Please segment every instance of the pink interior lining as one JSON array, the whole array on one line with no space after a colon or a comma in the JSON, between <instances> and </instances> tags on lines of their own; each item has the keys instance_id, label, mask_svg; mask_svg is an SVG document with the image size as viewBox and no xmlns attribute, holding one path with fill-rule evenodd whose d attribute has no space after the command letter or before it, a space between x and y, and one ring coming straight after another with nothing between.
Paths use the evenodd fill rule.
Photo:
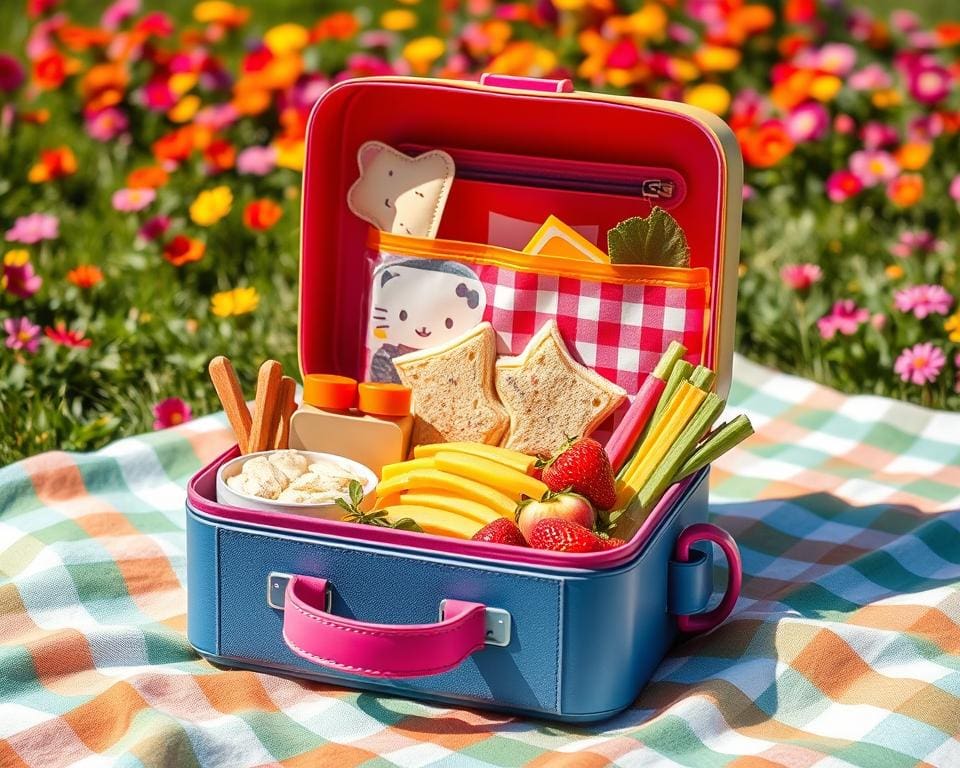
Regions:
<instances>
[{"instance_id":1,"label":"pink interior lining","mask_svg":"<svg viewBox=\"0 0 960 768\"><path fill-rule=\"evenodd\" d=\"M662 520L675 509L676 503L701 476L701 472L670 488L630 541L619 548L595 553L562 553L459 539L283 513L263 512L216 503L215 480L218 467L240 453L235 445L193 477L187 487L187 502L196 511L221 521L262 526L279 533L303 533L382 545L389 545L398 550L432 552L488 561L544 566L561 569L612 569L633 559L645 545Z\"/></svg>"}]
</instances>

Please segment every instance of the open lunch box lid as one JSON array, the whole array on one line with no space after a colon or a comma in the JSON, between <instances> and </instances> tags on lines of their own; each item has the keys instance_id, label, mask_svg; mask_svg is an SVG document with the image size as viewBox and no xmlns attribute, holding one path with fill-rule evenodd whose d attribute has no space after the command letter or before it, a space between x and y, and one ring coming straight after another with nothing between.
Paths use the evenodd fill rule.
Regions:
<instances>
[{"instance_id":1,"label":"open lunch box lid","mask_svg":"<svg viewBox=\"0 0 960 768\"><path fill-rule=\"evenodd\" d=\"M487 75L480 83L398 77L347 80L329 89L315 105L307 127L302 206L299 342L300 374L325 373L363 378L370 261L367 257L371 226L349 210L346 194L359 175L357 152L366 141L379 141L415 156L431 148L448 151L457 166L436 242L457 240L515 249L552 214L581 232L593 232L595 244L605 251L604 233L625 218L648 215L655 203L668 210L682 226L690 247L690 265L704 274L707 299L699 360L717 371L717 393L724 397L729 387L733 348L742 192L742 165L738 145L730 129L718 118L702 110L670 102L573 92L570 82ZM567 553L474 541L284 513L255 511L213 503L216 468L239 452L236 446L194 477L187 491L194 512L267 530L298 532L359 544L441 554L468 560L495 560L561 570L610 569L622 566L643 551L663 524L705 481L706 468L670 488L625 545L597 552ZM619 326L619 316L606 321Z\"/></svg>"},{"instance_id":2,"label":"open lunch box lid","mask_svg":"<svg viewBox=\"0 0 960 768\"><path fill-rule=\"evenodd\" d=\"M709 269L708 319L700 362L717 371L716 392L724 398L729 388L733 353L743 172L739 146L731 130L720 118L699 108L673 102L573 91L569 81L487 75L479 82L398 77L366 78L343 81L326 92L315 105L307 127L302 203L299 338L300 374L331 373L363 378L368 265L364 255L371 226L348 210L347 192L358 176L357 151L366 141L377 140L414 156L429 149L442 149L452 156L458 168L437 237L519 248L510 231L533 232L551 213L581 232L593 232L595 244L606 251L605 231L627 217L648 215L654 204L667 209L682 226L690 247L690 266ZM478 196L470 187L478 179L499 192ZM520 188L530 189L531 195L517 196Z\"/></svg>"}]
</instances>

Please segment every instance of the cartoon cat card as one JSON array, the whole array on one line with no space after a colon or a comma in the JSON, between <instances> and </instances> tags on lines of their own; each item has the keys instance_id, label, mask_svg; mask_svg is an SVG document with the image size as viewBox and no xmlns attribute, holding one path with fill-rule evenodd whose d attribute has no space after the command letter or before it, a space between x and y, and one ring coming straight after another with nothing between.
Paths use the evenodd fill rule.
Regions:
<instances>
[{"instance_id":1,"label":"cartoon cat card","mask_svg":"<svg viewBox=\"0 0 960 768\"><path fill-rule=\"evenodd\" d=\"M421 259L382 262L373 272L370 311L367 328L368 380L400 383L392 361L397 356L444 343L462 334L482 321L487 302L483 285L473 270L459 262Z\"/></svg>"},{"instance_id":2,"label":"cartoon cat card","mask_svg":"<svg viewBox=\"0 0 960 768\"><path fill-rule=\"evenodd\" d=\"M347 193L348 206L353 213L386 232L435 239L454 175L454 163L449 154L440 150L433 150L412 158L381 142L369 141L362 145L358 153L360 176Z\"/></svg>"}]
</instances>

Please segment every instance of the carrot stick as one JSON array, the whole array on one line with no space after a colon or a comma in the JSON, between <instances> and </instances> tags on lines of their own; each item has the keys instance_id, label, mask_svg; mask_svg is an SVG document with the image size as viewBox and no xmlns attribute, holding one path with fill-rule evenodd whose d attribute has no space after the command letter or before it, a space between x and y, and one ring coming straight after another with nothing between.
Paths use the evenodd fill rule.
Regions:
<instances>
[{"instance_id":1,"label":"carrot stick","mask_svg":"<svg viewBox=\"0 0 960 768\"><path fill-rule=\"evenodd\" d=\"M271 447L276 432L280 407L279 396L282 374L281 364L274 360L268 360L262 364L259 370L254 413L249 445L249 453L264 451Z\"/></svg>"},{"instance_id":2,"label":"carrot stick","mask_svg":"<svg viewBox=\"0 0 960 768\"><path fill-rule=\"evenodd\" d=\"M241 453L249 453L249 442L252 418L243 396L242 389L233 367L229 359L221 355L213 358L209 364L209 375L232 428Z\"/></svg>"},{"instance_id":3,"label":"carrot stick","mask_svg":"<svg viewBox=\"0 0 960 768\"><path fill-rule=\"evenodd\" d=\"M289 439L290 419L297 407L295 399L296 381L291 377L283 376L278 397L279 403L279 420L273 443L274 449L287 449L289 445Z\"/></svg>"}]
</instances>

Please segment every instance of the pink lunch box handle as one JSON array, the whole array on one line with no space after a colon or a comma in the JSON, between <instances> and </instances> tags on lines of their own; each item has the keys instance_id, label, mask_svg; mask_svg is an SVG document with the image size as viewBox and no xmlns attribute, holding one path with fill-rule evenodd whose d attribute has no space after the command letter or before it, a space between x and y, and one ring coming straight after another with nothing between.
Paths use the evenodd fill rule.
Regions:
<instances>
[{"instance_id":1,"label":"pink lunch box handle","mask_svg":"<svg viewBox=\"0 0 960 768\"><path fill-rule=\"evenodd\" d=\"M318 665L367 677L406 678L437 674L452 669L485 644L485 605L450 599L444 602L444 618L436 624L412 625L381 625L335 616L322 607L326 605L327 583L325 579L298 575L291 578L286 588L284 602L283 636L286 644L294 653Z\"/></svg>"},{"instance_id":2,"label":"pink lunch box handle","mask_svg":"<svg viewBox=\"0 0 960 768\"><path fill-rule=\"evenodd\" d=\"M527 90L554 93L572 93L574 89L571 79L553 79L486 73L482 73L480 80L481 85L519 90Z\"/></svg>"},{"instance_id":3,"label":"pink lunch box handle","mask_svg":"<svg viewBox=\"0 0 960 768\"><path fill-rule=\"evenodd\" d=\"M716 543L724 552L728 567L728 577L726 590L719 604L712 610L703 614L677 615L678 628L684 632L702 632L710 630L722 623L730 614L740 594L742 583L742 565L739 549L734 539L725 530L708 523L698 523L686 527L677 539L675 559L681 562L688 561L692 545L699 541L710 541Z\"/></svg>"}]
</instances>

